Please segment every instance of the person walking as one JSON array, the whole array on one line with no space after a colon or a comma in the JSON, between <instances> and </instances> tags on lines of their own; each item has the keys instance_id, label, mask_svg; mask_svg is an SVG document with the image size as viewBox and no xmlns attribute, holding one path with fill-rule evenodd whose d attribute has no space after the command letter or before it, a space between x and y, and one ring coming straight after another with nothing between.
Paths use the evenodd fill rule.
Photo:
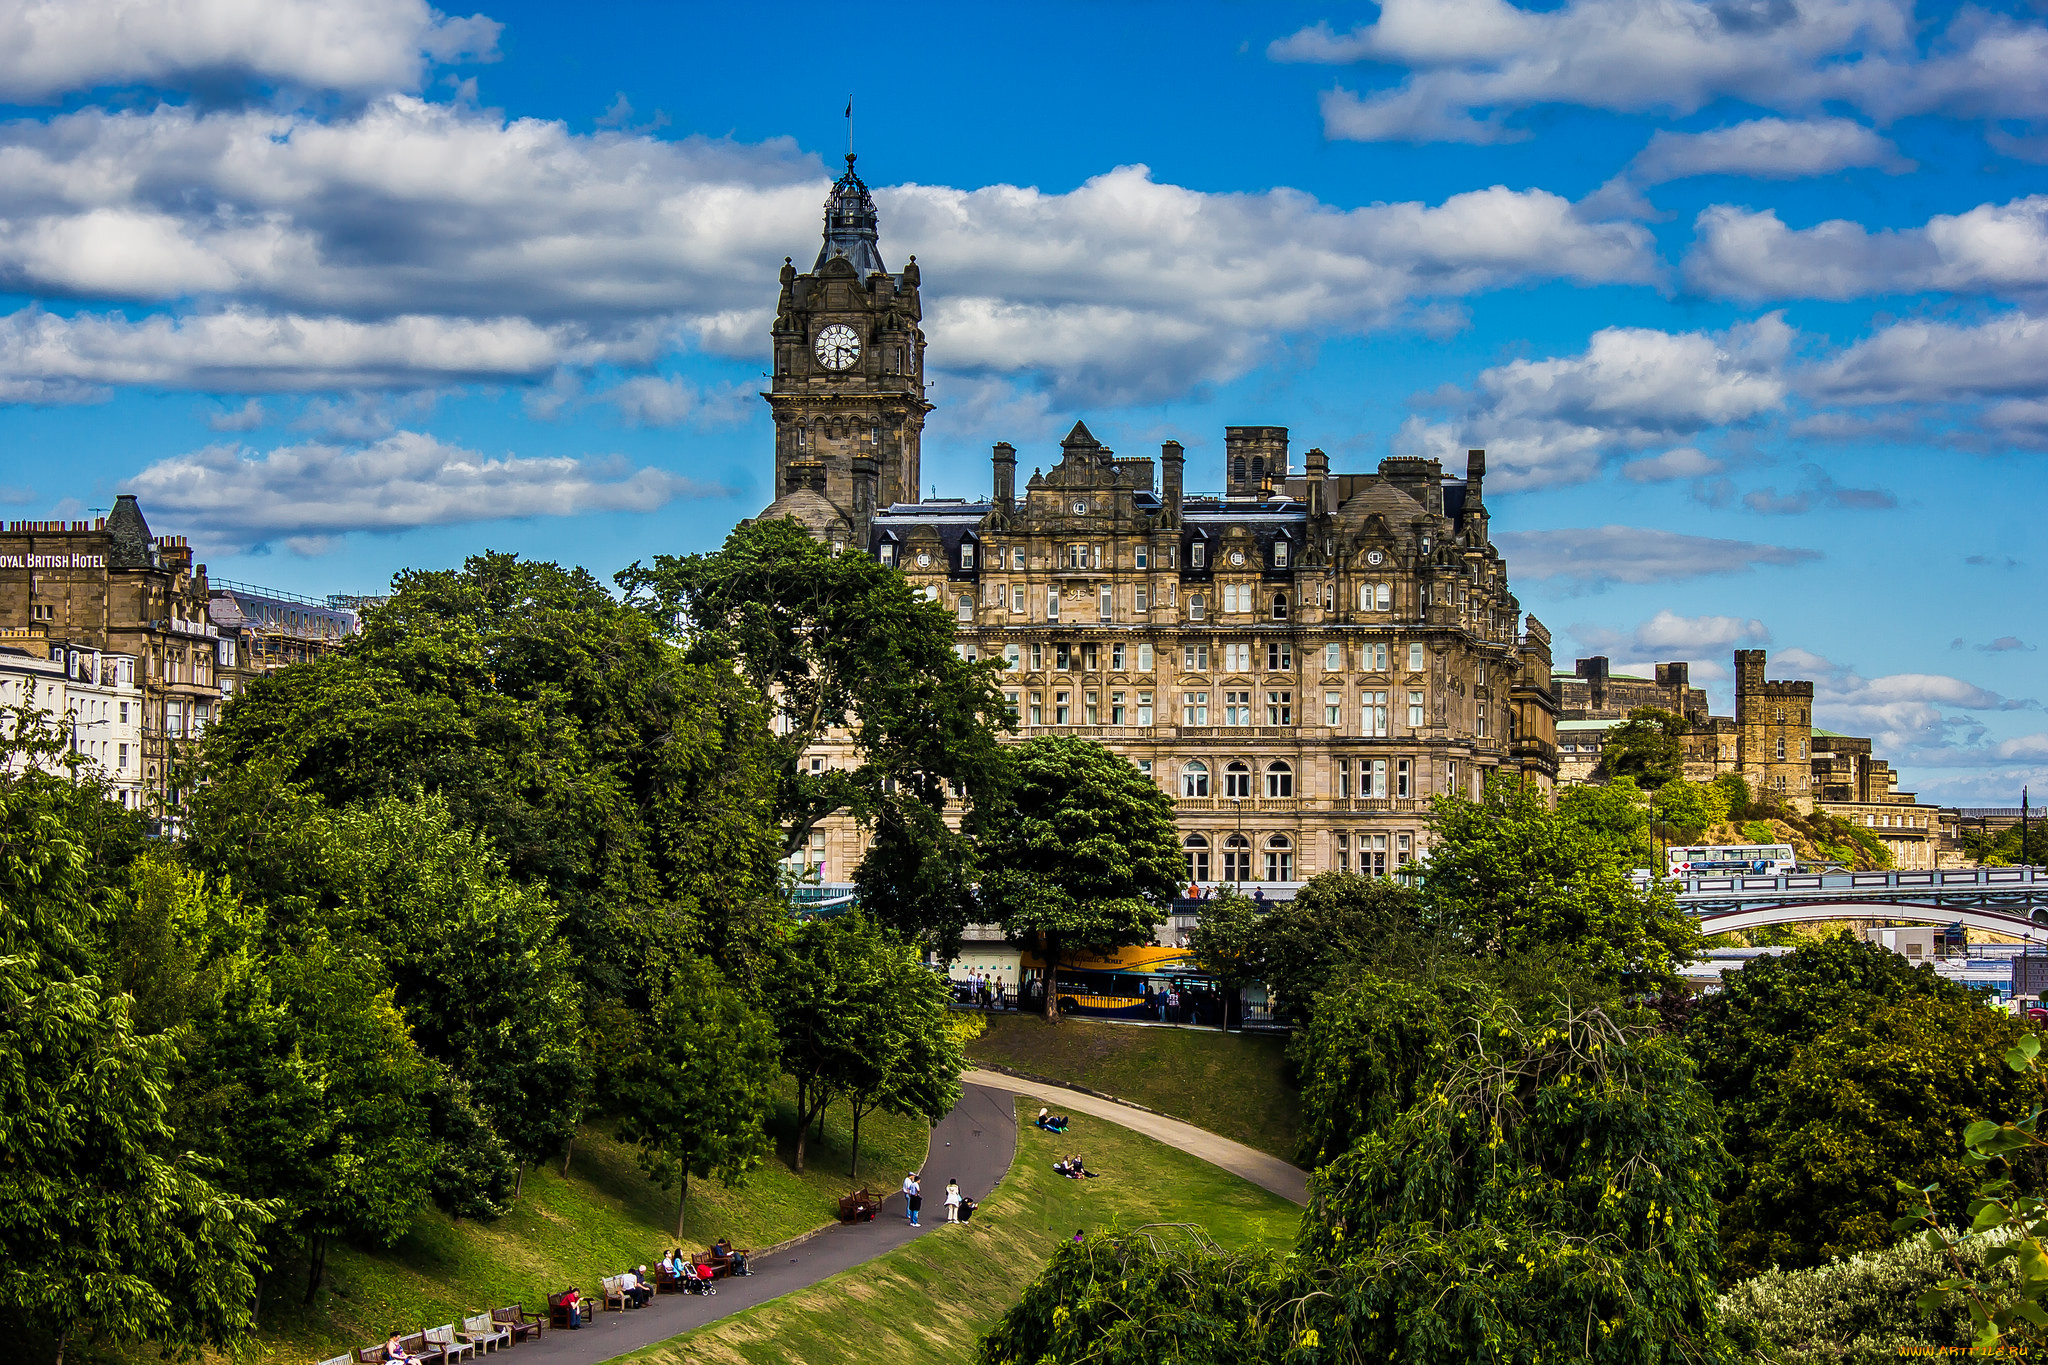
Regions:
<instances>
[{"instance_id":1,"label":"person walking","mask_svg":"<svg viewBox=\"0 0 2048 1365\"><path fill-rule=\"evenodd\" d=\"M912 1226L919 1226L919 1215L921 1207L921 1187L917 1173L913 1172L906 1175L903 1187L908 1222Z\"/></svg>"},{"instance_id":2,"label":"person walking","mask_svg":"<svg viewBox=\"0 0 2048 1365\"><path fill-rule=\"evenodd\" d=\"M949 1178L945 1193L946 1219L947 1223L957 1223L960 1203L963 1198L956 1178Z\"/></svg>"}]
</instances>

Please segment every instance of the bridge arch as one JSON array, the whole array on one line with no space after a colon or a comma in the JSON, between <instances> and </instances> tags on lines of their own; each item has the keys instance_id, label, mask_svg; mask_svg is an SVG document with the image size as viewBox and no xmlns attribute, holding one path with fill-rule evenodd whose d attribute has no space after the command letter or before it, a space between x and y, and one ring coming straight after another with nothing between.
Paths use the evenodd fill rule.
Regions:
<instances>
[{"instance_id":1,"label":"bridge arch","mask_svg":"<svg viewBox=\"0 0 2048 1365\"><path fill-rule=\"evenodd\" d=\"M1817 900L1717 911L1699 915L1696 919L1702 934L1713 935L1776 925L1839 919L1877 919L1943 925L1960 923L1966 927L2002 934L2032 943L2048 944L2048 908L2033 910L2032 917L1983 909L1914 905L1906 902L1847 900Z\"/></svg>"}]
</instances>

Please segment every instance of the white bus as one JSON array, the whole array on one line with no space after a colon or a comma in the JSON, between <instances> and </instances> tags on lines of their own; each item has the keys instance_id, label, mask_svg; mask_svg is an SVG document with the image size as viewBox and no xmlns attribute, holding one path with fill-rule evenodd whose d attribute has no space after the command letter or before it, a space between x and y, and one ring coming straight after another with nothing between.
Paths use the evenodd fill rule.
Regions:
<instances>
[{"instance_id":1,"label":"white bus","mask_svg":"<svg viewBox=\"0 0 2048 1365\"><path fill-rule=\"evenodd\" d=\"M1796 857L1792 845L1675 846L1667 849L1667 873L1673 877L1738 873L1758 875L1774 875L1796 871Z\"/></svg>"}]
</instances>

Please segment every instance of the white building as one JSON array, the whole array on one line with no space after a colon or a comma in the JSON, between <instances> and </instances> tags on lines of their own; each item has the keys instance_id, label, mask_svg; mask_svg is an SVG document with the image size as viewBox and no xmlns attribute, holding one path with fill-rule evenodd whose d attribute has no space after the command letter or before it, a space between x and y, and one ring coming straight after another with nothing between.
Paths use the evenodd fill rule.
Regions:
<instances>
[{"instance_id":1,"label":"white building","mask_svg":"<svg viewBox=\"0 0 2048 1365\"><path fill-rule=\"evenodd\" d=\"M143 803L142 698L134 657L63 644L20 632L7 632L0 644L0 707L29 707L42 714L125 808L139 809Z\"/></svg>"}]
</instances>

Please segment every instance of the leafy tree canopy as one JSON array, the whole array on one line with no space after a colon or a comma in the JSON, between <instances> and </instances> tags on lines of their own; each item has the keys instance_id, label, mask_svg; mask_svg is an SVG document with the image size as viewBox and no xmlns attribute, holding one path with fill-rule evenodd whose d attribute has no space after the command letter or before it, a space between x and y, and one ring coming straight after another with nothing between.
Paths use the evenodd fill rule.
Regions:
<instances>
[{"instance_id":1,"label":"leafy tree canopy","mask_svg":"<svg viewBox=\"0 0 2048 1365\"><path fill-rule=\"evenodd\" d=\"M1170 798L1133 765L1096 742L1064 736L1046 736L1008 748L1010 803L984 836L981 894L987 913L1040 955L1047 969L1046 1013L1056 1020L1057 974L1062 957L1078 949L1103 951L1149 942L1178 888L1183 861Z\"/></svg>"},{"instance_id":2,"label":"leafy tree canopy","mask_svg":"<svg viewBox=\"0 0 2048 1365\"><path fill-rule=\"evenodd\" d=\"M687 957L677 963L670 981L657 1000L649 1033L626 1067L621 1106L621 1136L639 1144L641 1164L665 1189L672 1183L679 1185L676 1237L682 1237L689 1179L716 1176L731 1185L760 1163L770 1144L764 1125L774 1092L776 1040L772 1026L708 960Z\"/></svg>"},{"instance_id":3,"label":"leafy tree canopy","mask_svg":"<svg viewBox=\"0 0 2048 1365\"><path fill-rule=\"evenodd\" d=\"M1424 921L1424 904L1417 892L1395 880L1331 871L1309 879L1291 901L1276 903L1259 924L1257 943L1263 981L1273 999L1276 1018L1303 1023L1310 1019L1317 997L1353 965L1391 975L1424 968L1438 950L1437 936ZM1205 904L1203 922L1210 912Z\"/></svg>"},{"instance_id":4,"label":"leafy tree canopy","mask_svg":"<svg viewBox=\"0 0 2048 1365\"><path fill-rule=\"evenodd\" d=\"M1630 710L1628 719L1608 730L1601 746L1601 768L1611 778L1630 778L1644 789L1655 790L1683 775L1683 749L1680 739L1691 727L1682 716L1656 707L1641 707Z\"/></svg>"},{"instance_id":5,"label":"leafy tree canopy","mask_svg":"<svg viewBox=\"0 0 2048 1365\"><path fill-rule=\"evenodd\" d=\"M584 970L604 995L635 991L650 942L743 956L776 913L773 752L759 695L728 668L691 664L586 572L486 553L456 571L399 574L391 600L367 615L363 631L338 654L256 679L208 732L207 759L212 780L195 801L193 838L214 866L236 871L272 811L272 795L297 784L333 807L424 791L445 797L457 823L484 832L503 854L516 880L545 882L562 909Z\"/></svg>"},{"instance_id":6,"label":"leafy tree canopy","mask_svg":"<svg viewBox=\"0 0 2048 1365\"><path fill-rule=\"evenodd\" d=\"M616 576L628 599L658 629L682 643L692 664L736 668L775 704L773 819L781 830L784 854L796 852L819 821L843 811L876 831L855 877L880 921L905 933L932 932L942 950L953 947L968 912L963 890L972 872L971 845L949 830L941 815L957 796L969 831L997 793L1004 771L997 735L1010 718L993 676L994 661L971 665L956 652L953 618L941 605L916 594L899 572L861 553L835 554L791 518L740 525L717 552L636 563ZM856 763L812 771L808 751L836 734L850 740Z\"/></svg>"},{"instance_id":7,"label":"leafy tree canopy","mask_svg":"<svg viewBox=\"0 0 2048 1365\"><path fill-rule=\"evenodd\" d=\"M1695 953L1699 939L1693 920L1679 908L1671 890L1658 880L1641 886L1628 875L1636 864L1617 809L1626 791L1578 787L1553 809L1531 783L1496 780L1477 803L1457 796L1436 798L1431 819L1435 834L1422 891L1433 919L1461 935L1472 951L1487 956L1547 955L1573 959L1585 976L1640 994L1673 987L1676 967Z\"/></svg>"}]
</instances>

